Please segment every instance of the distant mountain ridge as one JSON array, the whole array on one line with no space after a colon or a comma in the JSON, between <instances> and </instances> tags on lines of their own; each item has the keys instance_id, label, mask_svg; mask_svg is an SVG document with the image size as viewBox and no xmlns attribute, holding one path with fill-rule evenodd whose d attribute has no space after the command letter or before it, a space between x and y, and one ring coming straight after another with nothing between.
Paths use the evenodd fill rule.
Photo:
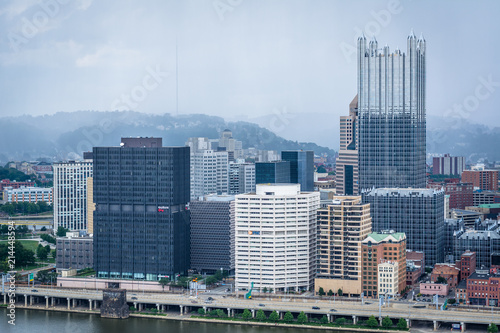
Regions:
<instances>
[{"instance_id":1,"label":"distant mountain ridge","mask_svg":"<svg viewBox=\"0 0 500 333\"><path fill-rule=\"evenodd\" d=\"M77 111L75 112L59 112L54 115L6 117L0 118L4 133L3 138L0 142L0 162L6 162L12 160L32 160L42 157L57 161L77 158L85 151L89 151L95 146L118 146L121 137L148 136L162 137L164 146L183 146L189 137L206 137L214 139L219 137L220 133L227 128L231 130L235 139L243 141L243 148L254 147L258 149L275 150L287 150L296 149L313 150L317 153L327 153L333 156L335 151L326 147L322 147L310 142L301 142L286 140L270 131L256 124L242 121L228 122L220 117L196 114L173 116L169 114L155 115L129 111L102 112L96 111Z\"/></svg>"}]
</instances>

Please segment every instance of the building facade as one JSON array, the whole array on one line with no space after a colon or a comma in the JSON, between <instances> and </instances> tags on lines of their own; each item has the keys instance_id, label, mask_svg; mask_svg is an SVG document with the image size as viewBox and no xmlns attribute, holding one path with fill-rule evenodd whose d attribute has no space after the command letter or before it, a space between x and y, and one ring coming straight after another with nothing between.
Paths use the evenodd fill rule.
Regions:
<instances>
[{"instance_id":1,"label":"building facade","mask_svg":"<svg viewBox=\"0 0 500 333\"><path fill-rule=\"evenodd\" d=\"M372 230L372 220L370 214L370 205L361 203L361 196L334 196L327 206L318 210L317 239L317 251L318 255L317 274L315 281L315 291L318 292L320 287L327 291L331 290L335 293L341 288L344 294L360 295L361 291L361 243Z\"/></svg>"},{"instance_id":2,"label":"building facade","mask_svg":"<svg viewBox=\"0 0 500 333\"><path fill-rule=\"evenodd\" d=\"M210 195L205 197L200 201L194 201L190 203L190 232L191 264L191 268L201 273L213 274L219 270L234 271L234 196Z\"/></svg>"},{"instance_id":3,"label":"building facade","mask_svg":"<svg viewBox=\"0 0 500 333\"><path fill-rule=\"evenodd\" d=\"M56 270L65 269L76 269L78 270L93 267L93 237L58 237L56 240Z\"/></svg>"},{"instance_id":4,"label":"building facade","mask_svg":"<svg viewBox=\"0 0 500 333\"><path fill-rule=\"evenodd\" d=\"M460 258L463 253L467 251L476 252L476 267L479 269L487 269L492 265L491 258L492 253L500 252L500 226L496 222L487 228L487 230L475 230L471 229L458 231L454 233L454 240L453 249L455 258Z\"/></svg>"},{"instance_id":5,"label":"building facade","mask_svg":"<svg viewBox=\"0 0 500 333\"><path fill-rule=\"evenodd\" d=\"M362 272L362 290L365 296L375 298L379 296L381 288L386 293L391 293L395 295L402 292L406 287L406 237L404 233L397 233L393 231L385 231L380 233L376 232L370 233L362 242L362 264L361 268ZM383 272L383 281L377 280ZM392 284L396 281L396 285Z\"/></svg>"},{"instance_id":6,"label":"building facade","mask_svg":"<svg viewBox=\"0 0 500 333\"><path fill-rule=\"evenodd\" d=\"M189 147L162 147L161 138L139 138L123 140L121 147L93 147L94 165L94 202L96 206L94 213L94 268L99 278L129 279L156 281L163 277L186 272L190 267L189 215L190 169Z\"/></svg>"},{"instance_id":7,"label":"building facade","mask_svg":"<svg viewBox=\"0 0 500 333\"><path fill-rule=\"evenodd\" d=\"M425 61L426 43L422 36L418 40L413 33L407 38L407 54L397 49L391 53L388 46L380 48L374 37L368 44L364 35L358 38L358 90L358 102L359 138L358 142L359 160L359 177L360 189L366 189L390 187L397 188L426 188L426 109L425 105L426 67Z\"/></svg>"},{"instance_id":8,"label":"building facade","mask_svg":"<svg viewBox=\"0 0 500 333\"><path fill-rule=\"evenodd\" d=\"M281 151L281 157L282 161L286 161L290 162L290 183L297 183L301 185L301 191L307 191L309 192L314 191L314 151Z\"/></svg>"},{"instance_id":9,"label":"building facade","mask_svg":"<svg viewBox=\"0 0 500 333\"><path fill-rule=\"evenodd\" d=\"M242 194L246 193L255 192L256 177L255 174L255 163L229 163L229 194L231 195Z\"/></svg>"},{"instance_id":10,"label":"building facade","mask_svg":"<svg viewBox=\"0 0 500 333\"><path fill-rule=\"evenodd\" d=\"M462 182L467 183L472 183L474 187L478 188L482 190L498 191L499 187L498 180L498 174L499 174L498 170L467 170L462 173Z\"/></svg>"},{"instance_id":11,"label":"building facade","mask_svg":"<svg viewBox=\"0 0 500 333\"><path fill-rule=\"evenodd\" d=\"M500 296L500 274L492 274L485 270L479 270L472 274L467 280L467 305L499 306Z\"/></svg>"},{"instance_id":12,"label":"building facade","mask_svg":"<svg viewBox=\"0 0 500 333\"><path fill-rule=\"evenodd\" d=\"M290 161L275 161L273 162L257 162L255 166L256 178L256 184L290 183Z\"/></svg>"},{"instance_id":13,"label":"building facade","mask_svg":"<svg viewBox=\"0 0 500 333\"><path fill-rule=\"evenodd\" d=\"M433 157L433 174L436 175L440 174L441 175L456 175L460 176L465 169L465 157L461 156L457 156L453 157L448 154L444 154L444 156L440 157Z\"/></svg>"},{"instance_id":14,"label":"building facade","mask_svg":"<svg viewBox=\"0 0 500 333\"><path fill-rule=\"evenodd\" d=\"M88 177L92 177L93 169L93 164L91 160L86 160L81 162L73 161L57 163L53 164L54 178L54 229L57 230L60 226L70 230L83 230L87 231L88 227L87 218L87 181Z\"/></svg>"},{"instance_id":15,"label":"building facade","mask_svg":"<svg viewBox=\"0 0 500 333\"><path fill-rule=\"evenodd\" d=\"M459 262L460 274L460 280L462 280L467 279L470 275L476 271L477 260L475 252L467 251L462 254Z\"/></svg>"},{"instance_id":16,"label":"building facade","mask_svg":"<svg viewBox=\"0 0 500 333\"><path fill-rule=\"evenodd\" d=\"M340 142L339 155L336 161L336 194L341 195L359 195L359 169L357 135L358 137L358 96L356 95L349 105L349 116L340 116Z\"/></svg>"},{"instance_id":17,"label":"building facade","mask_svg":"<svg viewBox=\"0 0 500 333\"><path fill-rule=\"evenodd\" d=\"M308 290L313 284L316 261L316 215L320 202L320 194L316 192L300 192L300 184L257 184L255 193L241 194L236 196L235 205L235 284L237 290L249 290L253 282L255 291L264 289L282 292Z\"/></svg>"},{"instance_id":18,"label":"building facade","mask_svg":"<svg viewBox=\"0 0 500 333\"><path fill-rule=\"evenodd\" d=\"M436 264L433 269L431 273L431 282L438 283L438 278L440 277L445 278L450 288L453 288L457 286L460 280L461 275L460 272L460 268L453 264L449 264L443 263L441 264Z\"/></svg>"},{"instance_id":19,"label":"building facade","mask_svg":"<svg viewBox=\"0 0 500 333\"><path fill-rule=\"evenodd\" d=\"M228 194L229 190L229 163L228 152L223 151L205 150L202 152L191 154L191 200L196 200L206 195L213 194Z\"/></svg>"},{"instance_id":20,"label":"building facade","mask_svg":"<svg viewBox=\"0 0 500 333\"><path fill-rule=\"evenodd\" d=\"M426 266L432 266L436 263L443 262L444 258L445 237L444 232L444 191L433 189L400 189L382 188L363 192L363 201L370 204L374 231L391 230L405 233L407 240L407 248L416 251L421 251L425 253Z\"/></svg>"},{"instance_id":21,"label":"building facade","mask_svg":"<svg viewBox=\"0 0 500 333\"><path fill-rule=\"evenodd\" d=\"M48 204L53 204L53 188L27 187L22 186L18 188L6 187L4 188L3 201L10 203L15 203L26 202L30 203L45 202Z\"/></svg>"}]
</instances>

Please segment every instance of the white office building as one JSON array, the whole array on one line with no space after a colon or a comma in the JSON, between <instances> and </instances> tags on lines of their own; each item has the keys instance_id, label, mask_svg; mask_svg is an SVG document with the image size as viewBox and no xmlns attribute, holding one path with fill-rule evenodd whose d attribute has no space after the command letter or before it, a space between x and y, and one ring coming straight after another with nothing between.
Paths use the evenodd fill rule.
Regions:
<instances>
[{"instance_id":1,"label":"white office building","mask_svg":"<svg viewBox=\"0 0 500 333\"><path fill-rule=\"evenodd\" d=\"M70 230L83 230L87 231L87 178L93 176L93 164L91 160L86 160L82 161L73 161L57 163L53 165L54 176L53 180L54 184L54 230L61 226Z\"/></svg>"},{"instance_id":2,"label":"white office building","mask_svg":"<svg viewBox=\"0 0 500 333\"><path fill-rule=\"evenodd\" d=\"M21 186L20 188L6 187L4 191L3 197L5 202L11 203L28 202L30 203L45 202L48 204L52 204L53 200L53 188L49 188L31 187Z\"/></svg>"},{"instance_id":3,"label":"white office building","mask_svg":"<svg viewBox=\"0 0 500 333\"><path fill-rule=\"evenodd\" d=\"M241 194L236 196L235 209L235 282L237 290L249 290L253 281L256 292L264 289L283 292L290 291L307 290L312 286L316 267L316 214L320 204L320 192L300 192L300 184L257 184L255 193Z\"/></svg>"},{"instance_id":4,"label":"white office building","mask_svg":"<svg viewBox=\"0 0 500 333\"><path fill-rule=\"evenodd\" d=\"M391 295L393 296L398 294L399 280L398 262L394 261L384 261L378 265L378 295Z\"/></svg>"},{"instance_id":5,"label":"white office building","mask_svg":"<svg viewBox=\"0 0 500 333\"><path fill-rule=\"evenodd\" d=\"M255 163L235 163L231 162L229 165L229 194L241 194L246 193L255 192L256 179L255 172Z\"/></svg>"},{"instance_id":6,"label":"white office building","mask_svg":"<svg viewBox=\"0 0 500 333\"><path fill-rule=\"evenodd\" d=\"M229 166L228 153L223 151L203 150L203 151L191 154L191 200L197 200L204 196L212 194L228 194L229 188Z\"/></svg>"}]
</instances>

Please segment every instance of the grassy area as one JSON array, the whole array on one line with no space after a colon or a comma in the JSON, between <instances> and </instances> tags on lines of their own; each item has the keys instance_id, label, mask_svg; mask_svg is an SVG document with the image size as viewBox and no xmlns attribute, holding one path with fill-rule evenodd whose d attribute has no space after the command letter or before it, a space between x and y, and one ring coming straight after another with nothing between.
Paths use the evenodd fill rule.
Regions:
<instances>
[{"instance_id":1,"label":"grassy area","mask_svg":"<svg viewBox=\"0 0 500 333\"><path fill-rule=\"evenodd\" d=\"M25 248L31 250L36 253L36 249L37 249L39 242L36 240L19 240L19 241L23 246Z\"/></svg>"},{"instance_id":2,"label":"grassy area","mask_svg":"<svg viewBox=\"0 0 500 333\"><path fill-rule=\"evenodd\" d=\"M26 266L16 267L15 270L19 272L23 270L26 271L35 269L47 266L48 265L42 264L37 264L33 265L30 265Z\"/></svg>"}]
</instances>

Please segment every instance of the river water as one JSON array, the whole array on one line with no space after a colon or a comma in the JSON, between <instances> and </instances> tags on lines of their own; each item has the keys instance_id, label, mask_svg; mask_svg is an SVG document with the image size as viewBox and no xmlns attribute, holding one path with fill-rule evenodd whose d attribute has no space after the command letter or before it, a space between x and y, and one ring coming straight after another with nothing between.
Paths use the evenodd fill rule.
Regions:
<instances>
[{"instance_id":1,"label":"river water","mask_svg":"<svg viewBox=\"0 0 500 333\"><path fill-rule=\"evenodd\" d=\"M16 309L16 315L15 326L8 324L5 307L0 310L0 333L8 332L39 333L86 333L91 332L102 333L126 333L130 332L151 333L155 332L174 333L290 333L325 332L318 330L310 330L291 328L254 326L225 324L190 322L173 320L169 320L142 318L135 318L131 317L123 320L101 318L97 315L37 310ZM330 330L327 332L338 332L340 331Z\"/></svg>"}]
</instances>

